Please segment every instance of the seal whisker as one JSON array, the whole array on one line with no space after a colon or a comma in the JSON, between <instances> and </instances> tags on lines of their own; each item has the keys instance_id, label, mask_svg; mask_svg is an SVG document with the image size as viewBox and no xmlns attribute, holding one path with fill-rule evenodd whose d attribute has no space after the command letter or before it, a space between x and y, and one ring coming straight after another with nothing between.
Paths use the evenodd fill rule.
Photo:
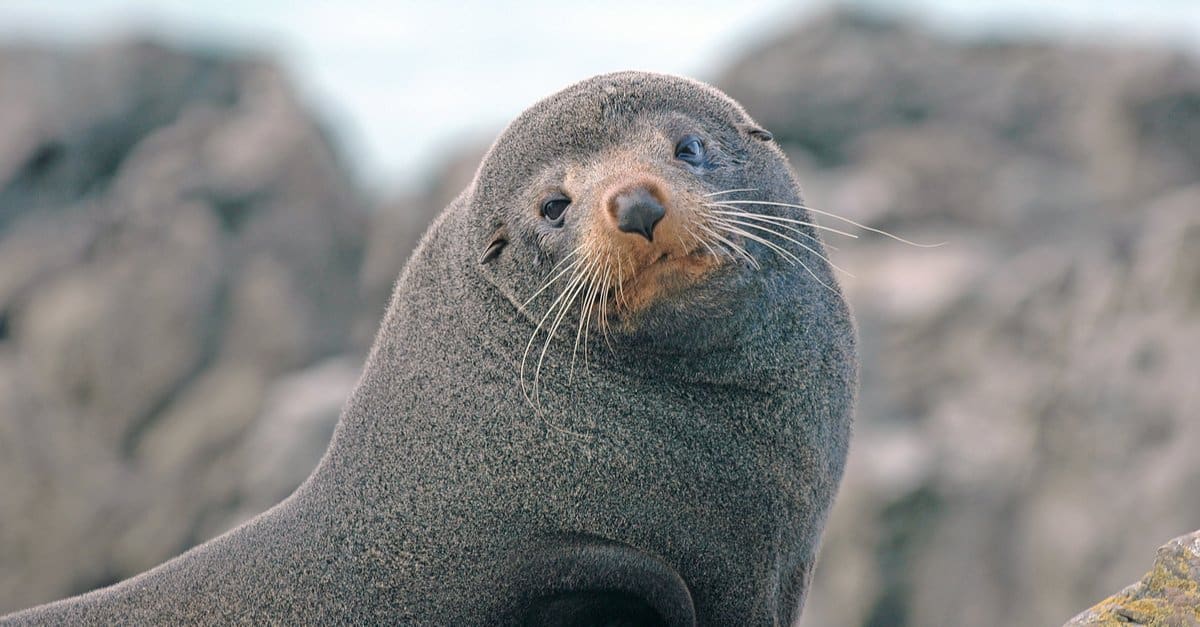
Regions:
<instances>
[{"instance_id":1,"label":"seal whisker","mask_svg":"<svg viewBox=\"0 0 1200 627\"><path fill-rule=\"evenodd\" d=\"M526 388L524 375L529 354L533 344L537 336L545 323L551 316L556 309L559 302L577 278L572 276L572 279L556 299L552 302L551 306L539 321L531 335L523 353L519 369L519 382L524 396L529 403L536 406L534 399L536 395L536 389L533 390L534 396L530 396L530 391Z\"/></svg>"},{"instance_id":2,"label":"seal whisker","mask_svg":"<svg viewBox=\"0 0 1200 627\"><path fill-rule=\"evenodd\" d=\"M698 235L685 225L683 225L683 230L700 245L706 248L713 257L720 257L714 248L705 240L701 239Z\"/></svg>"},{"instance_id":3,"label":"seal whisker","mask_svg":"<svg viewBox=\"0 0 1200 627\"><path fill-rule=\"evenodd\" d=\"M715 251L718 257L723 257L727 259L731 262L736 262L738 257L735 253L728 245L731 242L726 242L726 246L722 246L717 240L718 237L716 233L709 229L710 238L700 240L711 250Z\"/></svg>"},{"instance_id":4,"label":"seal whisker","mask_svg":"<svg viewBox=\"0 0 1200 627\"><path fill-rule=\"evenodd\" d=\"M611 287L612 275L611 258L607 258L606 263L603 287L601 292L600 309L599 313L600 317L600 327L603 338L611 353L615 351L610 338L610 330L608 318L608 313L609 291Z\"/></svg>"},{"instance_id":5,"label":"seal whisker","mask_svg":"<svg viewBox=\"0 0 1200 627\"><path fill-rule=\"evenodd\" d=\"M582 272L576 271L563 289L551 304L547 311L539 321L530 337L522 356L519 372L519 382L527 401L536 406L537 385L537 372L533 380L532 398L526 389L524 373L530 350L538 334L546 322L550 318L571 289L582 277Z\"/></svg>"},{"instance_id":6,"label":"seal whisker","mask_svg":"<svg viewBox=\"0 0 1200 627\"><path fill-rule=\"evenodd\" d=\"M586 273L581 273L580 277L575 282L570 295L559 308L559 312L555 318L550 329L547 333L535 370L533 383L534 399L536 401L540 392L538 384L540 379L540 372L550 345L553 339L575 300L587 285Z\"/></svg>"},{"instance_id":7,"label":"seal whisker","mask_svg":"<svg viewBox=\"0 0 1200 627\"><path fill-rule=\"evenodd\" d=\"M581 305L580 317L573 349L570 370L569 381L573 380L575 361L582 335L584 349L584 364L587 365L587 338L591 312L601 270L599 261L595 260L586 280L587 285L585 295Z\"/></svg>"},{"instance_id":8,"label":"seal whisker","mask_svg":"<svg viewBox=\"0 0 1200 627\"><path fill-rule=\"evenodd\" d=\"M599 328L603 323L603 318L597 319L600 314L606 295L605 285L610 271L611 252L605 251L598 271L595 285L588 297L587 325L585 329L585 346L584 350L585 360L585 367L590 367L590 333L594 325Z\"/></svg>"},{"instance_id":9,"label":"seal whisker","mask_svg":"<svg viewBox=\"0 0 1200 627\"><path fill-rule=\"evenodd\" d=\"M624 290L624 284L623 280L624 266L622 259L621 251L617 250L617 296L618 312L620 303L627 303L626 296Z\"/></svg>"},{"instance_id":10,"label":"seal whisker","mask_svg":"<svg viewBox=\"0 0 1200 627\"><path fill-rule=\"evenodd\" d=\"M589 328L585 330L585 343L587 339L587 335L590 329L590 322L593 317L597 318L596 325L599 330L603 339L611 351L613 350L609 337L609 330L607 320L607 307L612 268L612 256L611 251L606 251L603 270L600 275L600 281L593 302L595 310L589 313ZM589 348L585 346L585 364Z\"/></svg>"},{"instance_id":11,"label":"seal whisker","mask_svg":"<svg viewBox=\"0 0 1200 627\"><path fill-rule=\"evenodd\" d=\"M717 240L722 243L730 250L747 260L756 269L760 268L759 262L742 247L733 242L708 226L700 223L699 227ZM730 258L733 259L731 252Z\"/></svg>"},{"instance_id":12,"label":"seal whisker","mask_svg":"<svg viewBox=\"0 0 1200 627\"><path fill-rule=\"evenodd\" d=\"M920 248L930 248L943 246L947 242L942 242L934 244L923 244L914 242L885 231L864 225L839 215L802 205L769 201L735 200L726 200L721 202L732 204L754 204L790 207L810 211L810 212L840 220L862 229L880 234L900 242Z\"/></svg>"},{"instance_id":13,"label":"seal whisker","mask_svg":"<svg viewBox=\"0 0 1200 627\"><path fill-rule=\"evenodd\" d=\"M807 245L795 239L769 228L749 222L745 222L731 218L725 218L728 222L741 225L750 228L769 233L798 245L824 261L835 269L840 271L853 278L856 278L853 274L835 264L828 258Z\"/></svg>"},{"instance_id":14,"label":"seal whisker","mask_svg":"<svg viewBox=\"0 0 1200 627\"><path fill-rule=\"evenodd\" d=\"M707 205L716 213L723 215L736 216L759 221L768 222L794 232L817 243L822 243L818 237L802 230L795 225L811 227L830 231L851 237L857 238L856 235L842 231L803 221L769 215L750 212L737 207L723 204L718 202Z\"/></svg>"},{"instance_id":15,"label":"seal whisker","mask_svg":"<svg viewBox=\"0 0 1200 627\"><path fill-rule=\"evenodd\" d=\"M561 433L584 439L592 436L561 427L548 418L539 403L540 390L539 386L540 372L546 352L562 320L579 292L585 284L586 265L572 275L571 279L552 304L531 337L522 359L520 379L522 391L527 401L542 422ZM526 390L524 384L524 376L525 360L535 338L542 325L557 308L559 312L547 334L532 381L532 398ZM585 254L580 258L580 262L590 261ZM573 369L574 355L571 362ZM570 297L563 300L570 293Z\"/></svg>"},{"instance_id":16,"label":"seal whisker","mask_svg":"<svg viewBox=\"0 0 1200 627\"><path fill-rule=\"evenodd\" d=\"M818 283L836 293L836 290L820 279L810 267L801 260L793 253L775 243L741 229L728 223L718 221L724 229L731 233L737 234L760 243L772 249L794 264L798 264L808 272Z\"/></svg>"},{"instance_id":17,"label":"seal whisker","mask_svg":"<svg viewBox=\"0 0 1200 627\"><path fill-rule=\"evenodd\" d=\"M713 231L712 232L713 236L723 243L730 251L730 258L734 259L734 253L748 261L755 269L760 269L761 267L757 259L752 256L744 247L732 241Z\"/></svg>"},{"instance_id":18,"label":"seal whisker","mask_svg":"<svg viewBox=\"0 0 1200 627\"><path fill-rule=\"evenodd\" d=\"M586 370L590 367L590 363L589 359L590 355L590 332L592 324L592 319L595 314L594 310L596 306L596 299L600 283L603 277L603 269L598 262L595 276L589 289L584 301L581 306L581 317L583 321L583 359L584 369Z\"/></svg>"},{"instance_id":19,"label":"seal whisker","mask_svg":"<svg viewBox=\"0 0 1200 627\"><path fill-rule=\"evenodd\" d=\"M581 278L580 264L587 260L584 258L580 258L573 263L567 268L563 270L563 273L573 270L571 277L564 288L552 302L547 312L535 327L534 336L538 333L546 319L550 316L560 302L571 288L575 282ZM546 289L550 285L546 285L542 290Z\"/></svg>"},{"instance_id":20,"label":"seal whisker","mask_svg":"<svg viewBox=\"0 0 1200 627\"><path fill-rule=\"evenodd\" d=\"M578 265L581 259L576 259L575 261L550 279L527 300L521 306L522 309L526 308L535 298L551 286L555 282L574 267ZM553 273L557 268L581 251L581 247L576 247L553 267L550 272Z\"/></svg>"},{"instance_id":21,"label":"seal whisker","mask_svg":"<svg viewBox=\"0 0 1200 627\"><path fill-rule=\"evenodd\" d=\"M793 253L771 241L746 231L733 225L732 223L721 220L716 223L726 231L733 234L739 235L760 243L768 247L778 253L790 262L795 263L800 263L799 258Z\"/></svg>"},{"instance_id":22,"label":"seal whisker","mask_svg":"<svg viewBox=\"0 0 1200 627\"><path fill-rule=\"evenodd\" d=\"M859 236L808 222L749 212L731 206L715 203L707 205L716 213L725 216L734 216L767 223L773 226L777 226L793 232L827 248L833 250L839 250L838 248L822 240L816 236L800 229L792 224L808 225L815 228L827 230L854 238Z\"/></svg>"},{"instance_id":23,"label":"seal whisker","mask_svg":"<svg viewBox=\"0 0 1200 627\"><path fill-rule=\"evenodd\" d=\"M539 362L535 370L534 381L537 382L545 352L550 342L556 334L559 327L565 318L579 293L588 286L588 275L592 270L591 259L587 261L564 291L560 302L554 308L554 314L549 328L546 332L546 337Z\"/></svg>"},{"instance_id":24,"label":"seal whisker","mask_svg":"<svg viewBox=\"0 0 1200 627\"><path fill-rule=\"evenodd\" d=\"M545 315L538 322L523 353L519 374L519 379L523 393L532 405L537 394L536 381L536 372L533 392L534 398L530 398L529 394L526 390L524 374L527 360L534 341L547 320L551 317L557 306L573 285L580 277L581 273L575 273L556 299L551 304ZM522 305L522 309L526 308L536 297L567 273L577 269L588 260L585 255L577 258L550 279ZM581 245L571 251L550 270L553 271L582 251Z\"/></svg>"},{"instance_id":25,"label":"seal whisker","mask_svg":"<svg viewBox=\"0 0 1200 627\"><path fill-rule=\"evenodd\" d=\"M709 207L720 207L720 209L714 209L714 213L734 214L770 222L793 224L812 227L816 229L832 232L841 235L857 239L858 235L823 225L817 223L778 216L754 213L745 211L739 207L728 205L721 202L717 202L708 204ZM804 234L806 236L815 239L812 235Z\"/></svg>"},{"instance_id":26,"label":"seal whisker","mask_svg":"<svg viewBox=\"0 0 1200 627\"><path fill-rule=\"evenodd\" d=\"M703 195L704 197L708 197L732 193L741 192L747 192L758 191L757 188L739 188L733 189L724 190L708 193Z\"/></svg>"},{"instance_id":27,"label":"seal whisker","mask_svg":"<svg viewBox=\"0 0 1200 627\"><path fill-rule=\"evenodd\" d=\"M584 327L586 323L586 311L587 305L585 297L581 304L581 311L577 325L577 329L571 353L571 358L568 373L568 384L572 383L574 379L574 374L578 351L583 332ZM589 281L585 279L583 288L585 292L589 289ZM588 271L594 273L594 269Z\"/></svg>"},{"instance_id":28,"label":"seal whisker","mask_svg":"<svg viewBox=\"0 0 1200 627\"><path fill-rule=\"evenodd\" d=\"M702 245L701 241L691 229L685 224L681 224L682 230L698 245ZM687 245L684 245L685 250ZM712 251L709 252L712 253Z\"/></svg>"},{"instance_id":29,"label":"seal whisker","mask_svg":"<svg viewBox=\"0 0 1200 627\"><path fill-rule=\"evenodd\" d=\"M534 378L535 398L538 390L538 382L540 378L540 371L544 363L545 356L554 337L580 294L587 289L588 283L586 276L577 282L568 299L564 301L553 321L544 341L543 348L539 356L539 360L535 370ZM572 369L574 359L573 355L572 360Z\"/></svg>"},{"instance_id":30,"label":"seal whisker","mask_svg":"<svg viewBox=\"0 0 1200 627\"><path fill-rule=\"evenodd\" d=\"M597 325L605 342L611 351L613 350L609 337L610 331L608 319L608 307L610 299L616 296L612 295L615 277L613 276L614 260L619 261L619 250L614 253L611 249L605 257L605 263L601 287L597 296Z\"/></svg>"}]
</instances>

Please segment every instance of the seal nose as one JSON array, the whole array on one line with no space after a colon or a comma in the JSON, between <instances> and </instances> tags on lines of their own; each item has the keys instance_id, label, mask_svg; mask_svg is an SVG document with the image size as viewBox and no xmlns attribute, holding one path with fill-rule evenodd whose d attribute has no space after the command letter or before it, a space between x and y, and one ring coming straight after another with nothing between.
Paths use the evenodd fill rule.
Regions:
<instances>
[{"instance_id":1,"label":"seal nose","mask_svg":"<svg viewBox=\"0 0 1200 627\"><path fill-rule=\"evenodd\" d=\"M665 215L666 210L652 192L644 186L638 186L620 193L613 199L614 209L618 229L627 233L642 234L648 241L653 241L653 230L655 226Z\"/></svg>"}]
</instances>

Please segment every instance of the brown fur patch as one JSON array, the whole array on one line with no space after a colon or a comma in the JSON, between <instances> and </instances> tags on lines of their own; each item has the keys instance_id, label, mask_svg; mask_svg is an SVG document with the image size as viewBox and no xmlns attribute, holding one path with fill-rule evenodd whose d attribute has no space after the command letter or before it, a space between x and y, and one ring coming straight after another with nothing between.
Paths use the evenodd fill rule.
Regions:
<instances>
[{"instance_id":1,"label":"brown fur patch","mask_svg":"<svg viewBox=\"0 0 1200 627\"><path fill-rule=\"evenodd\" d=\"M581 253L604 269L597 280L608 287L609 296L616 310L622 313L637 313L660 299L696 283L721 264L721 260L709 253L697 237L702 231L702 199L674 189L664 178L639 165L635 155L615 154L604 159L606 175L596 183L598 191L586 208L589 219L582 232ZM619 231L613 206L616 195L639 187L647 190L664 206L665 214L655 226L652 242L641 235Z\"/></svg>"}]
</instances>

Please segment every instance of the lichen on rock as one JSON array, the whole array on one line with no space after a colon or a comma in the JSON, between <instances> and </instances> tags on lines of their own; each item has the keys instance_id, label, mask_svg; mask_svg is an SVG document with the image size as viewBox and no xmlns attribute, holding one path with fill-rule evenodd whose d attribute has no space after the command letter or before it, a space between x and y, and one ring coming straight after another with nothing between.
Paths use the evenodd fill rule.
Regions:
<instances>
[{"instance_id":1,"label":"lichen on rock","mask_svg":"<svg viewBox=\"0 0 1200 627\"><path fill-rule=\"evenodd\" d=\"M1127 625L1141 625L1170 627L1200 625L1200 530L1174 539L1158 549L1153 568L1142 580L1125 588L1071 619L1064 627Z\"/></svg>"}]
</instances>

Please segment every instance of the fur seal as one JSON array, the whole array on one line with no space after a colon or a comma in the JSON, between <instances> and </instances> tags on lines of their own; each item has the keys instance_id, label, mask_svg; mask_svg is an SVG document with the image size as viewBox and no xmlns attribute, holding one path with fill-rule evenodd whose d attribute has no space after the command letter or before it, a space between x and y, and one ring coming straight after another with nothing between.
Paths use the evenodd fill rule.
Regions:
<instances>
[{"instance_id":1,"label":"fur seal","mask_svg":"<svg viewBox=\"0 0 1200 627\"><path fill-rule=\"evenodd\" d=\"M468 188L434 221L402 273L362 375L321 463L296 493L265 514L150 571L105 589L8 616L4 624L323 623L434 625L791 625L804 602L823 525L846 459L857 372L853 324L787 161L769 135L726 95L700 81L627 71L585 79L533 105L502 131Z\"/></svg>"}]
</instances>

